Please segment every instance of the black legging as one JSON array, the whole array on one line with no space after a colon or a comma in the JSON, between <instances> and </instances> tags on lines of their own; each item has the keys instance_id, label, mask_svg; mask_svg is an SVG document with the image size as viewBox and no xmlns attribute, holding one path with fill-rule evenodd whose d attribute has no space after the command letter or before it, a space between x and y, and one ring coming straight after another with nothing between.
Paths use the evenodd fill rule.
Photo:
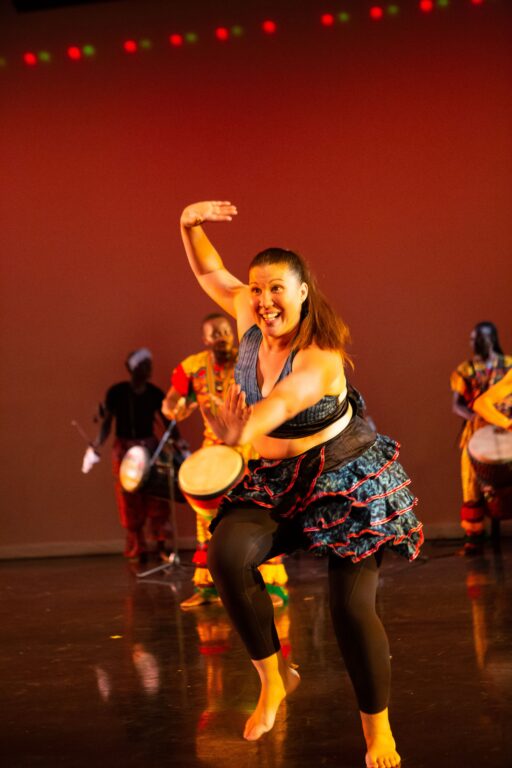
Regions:
<instances>
[{"instance_id":1,"label":"black legging","mask_svg":"<svg viewBox=\"0 0 512 768\"><path fill-rule=\"evenodd\" d=\"M273 606L258 568L262 562L284 551L290 551L286 524L278 524L271 518L266 510L251 506L239 510L233 509L220 521L209 544L208 565L225 607L252 659L259 660L275 653L281 648L275 627ZM390 680L390 661L388 640L383 626L375 610L375 604L380 558L371 556L356 564L345 558L331 554L328 565L331 616L338 643L356 694L360 711L370 714L380 712L388 706Z\"/></svg>"}]
</instances>

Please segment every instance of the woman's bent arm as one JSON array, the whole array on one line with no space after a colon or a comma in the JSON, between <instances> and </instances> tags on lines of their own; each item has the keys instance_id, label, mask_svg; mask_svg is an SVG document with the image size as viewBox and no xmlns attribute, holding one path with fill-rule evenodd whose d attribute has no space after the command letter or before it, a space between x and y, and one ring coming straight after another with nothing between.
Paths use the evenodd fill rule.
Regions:
<instances>
[{"instance_id":1,"label":"woman's bent arm","mask_svg":"<svg viewBox=\"0 0 512 768\"><path fill-rule=\"evenodd\" d=\"M245 394L237 387L231 387L224 405L219 408L215 416L208 412L204 413L218 437L229 445L251 443L257 438L270 433L276 428L302 411L313 405L331 390L333 381L339 381L340 374L343 379L342 391L345 385L340 355L336 352L329 352L316 349L310 349L299 352L294 362L294 371L277 384L268 396L249 408L245 402Z\"/></svg>"}]
</instances>

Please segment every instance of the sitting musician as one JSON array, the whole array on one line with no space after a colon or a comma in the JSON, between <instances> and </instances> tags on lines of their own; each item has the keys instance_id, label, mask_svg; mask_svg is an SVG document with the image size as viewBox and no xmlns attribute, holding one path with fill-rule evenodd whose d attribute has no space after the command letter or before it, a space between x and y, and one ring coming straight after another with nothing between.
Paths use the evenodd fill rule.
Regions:
<instances>
[{"instance_id":1,"label":"sitting musician","mask_svg":"<svg viewBox=\"0 0 512 768\"><path fill-rule=\"evenodd\" d=\"M166 393L150 382L152 371L152 354L147 348L140 348L129 355L125 363L131 379L115 384L108 389L105 400L105 405L101 407L101 424L98 434L84 454L82 471L87 474L100 459L99 450L110 434L113 420L115 420L115 438L112 454L112 461L116 498L121 525L126 530L125 557L144 563L147 559L147 547L144 529L147 520L149 524L151 537L156 543L157 553L166 558L165 544L169 531L169 505L167 501L147 495L144 491L129 493L122 488L119 476L121 462L128 449L135 445L143 445L152 454L159 443L155 433L155 416L166 427L168 423L161 413L161 405ZM176 426L172 433L175 443L181 439Z\"/></svg>"},{"instance_id":2,"label":"sitting musician","mask_svg":"<svg viewBox=\"0 0 512 768\"><path fill-rule=\"evenodd\" d=\"M234 334L228 318L219 312L204 317L202 328L204 350L185 359L174 370L171 377L171 385L163 404L162 411L166 417L179 421L188 417L197 407L216 399L223 400L230 385L234 380L234 369L238 351L234 346ZM180 604L183 610L214 602L221 602L206 564L208 542L210 538L209 526L217 510L205 510L191 503L196 514L197 547L193 560L196 566L193 578L194 593ZM286 570L279 555L260 566L260 571L275 607L282 606L288 599ZM202 447L222 444L204 418L204 429ZM236 447L246 462L255 455L249 445Z\"/></svg>"},{"instance_id":3,"label":"sitting musician","mask_svg":"<svg viewBox=\"0 0 512 768\"><path fill-rule=\"evenodd\" d=\"M463 497L461 512L461 524L466 534L462 555L478 555L482 550L485 533L484 518L488 511L485 497L479 483L468 452L468 444L475 431L488 423L488 408L485 416L480 409L475 408L475 403L480 396L503 378L512 367L512 356L504 355L500 345L496 326L490 322L481 322L476 325L471 333L470 339L473 352L473 358L460 364L451 375L450 383L453 394L453 412L462 417L465 421L460 441L461 455L461 473Z\"/></svg>"}]
</instances>

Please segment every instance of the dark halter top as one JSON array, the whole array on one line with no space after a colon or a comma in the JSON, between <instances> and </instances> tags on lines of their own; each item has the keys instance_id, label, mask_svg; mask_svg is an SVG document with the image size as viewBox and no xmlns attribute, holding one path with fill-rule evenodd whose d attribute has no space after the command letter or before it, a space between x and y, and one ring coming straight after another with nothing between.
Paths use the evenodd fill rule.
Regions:
<instances>
[{"instance_id":1,"label":"dark halter top","mask_svg":"<svg viewBox=\"0 0 512 768\"><path fill-rule=\"evenodd\" d=\"M283 423L268 435L272 437L286 439L294 439L309 436L320 431L336 421L345 414L349 405L347 396L340 402L338 396L327 395L312 406L298 413L291 419ZM245 393L247 405L252 405L263 399L257 380L257 369L258 355L263 335L257 325L252 325L241 338L237 363L235 369L235 379ZM297 351L292 351L288 357L276 384L291 373L293 360Z\"/></svg>"}]
</instances>

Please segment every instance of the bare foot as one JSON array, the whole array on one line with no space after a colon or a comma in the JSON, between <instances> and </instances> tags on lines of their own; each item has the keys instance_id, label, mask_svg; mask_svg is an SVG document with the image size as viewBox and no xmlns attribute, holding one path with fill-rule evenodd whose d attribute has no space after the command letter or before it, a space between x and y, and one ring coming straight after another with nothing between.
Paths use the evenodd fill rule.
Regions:
<instances>
[{"instance_id":1,"label":"bare foot","mask_svg":"<svg viewBox=\"0 0 512 768\"><path fill-rule=\"evenodd\" d=\"M367 768L398 768L401 763L401 759L396 749L396 745L391 730L388 717L388 710L386 709L379 713L372 715L361 712L361 716L364 736L366 741L367 749L365 760Z\"/></svg>"},{"instance_id":2,"label":"bare foot","mask_svg":"<svg viewBox=\"0 0 512 768\"><path fill-rule=\"evenodd\" d=\"M243 736L246 740L253 741L257 740L265 733L271 730L274 724L278 709L283 699L297 688L300 682L300 676L295 670L288 666L281 665L279 671L272 675L270 680L264 679L258 666L258 662L254 662L262 681L261 693L255 710L246 723Z\"/></svg>"}]
</instances>

